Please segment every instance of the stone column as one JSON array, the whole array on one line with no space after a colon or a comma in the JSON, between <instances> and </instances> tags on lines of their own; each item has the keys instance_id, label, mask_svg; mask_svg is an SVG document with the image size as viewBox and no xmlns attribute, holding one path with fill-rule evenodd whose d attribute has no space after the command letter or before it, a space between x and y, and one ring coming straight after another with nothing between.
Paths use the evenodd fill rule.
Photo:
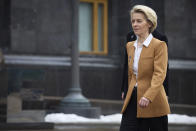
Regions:
<instances>
[{"instance_id":1,"label":"stone column","mask_svg":"<svg viewBox=\"0 0 196 131\"><path fill-rule=\"evenodd\" d=\"M71 65L71 87L67 96L62 99L59 109L60 112L69 113L73 113L84 116L89 117L99 117L100 113L100 109L91 107L90 104L89 100L82 95L82 91L80 87L80 80L79 76L80 71L79 62L79 55L78 36L78 18L79 18L78 14L79 4L79 0L71 0L72 16L72 30L71 34L72 34L71 42L72 47L71 58L72 67Z\"/></svg>"}]
</instances>

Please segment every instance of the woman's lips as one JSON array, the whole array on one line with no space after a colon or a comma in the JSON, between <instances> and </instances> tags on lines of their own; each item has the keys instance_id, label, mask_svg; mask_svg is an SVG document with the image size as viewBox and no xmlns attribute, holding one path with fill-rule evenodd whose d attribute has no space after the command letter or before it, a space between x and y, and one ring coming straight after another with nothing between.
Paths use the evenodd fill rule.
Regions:
<instances>
[{"instance_id":1,"label":"woman's lips","mask_svg":"<svg viewBox=\"0 0 196 131\"><path fill-rule=\"evenodd\" d=\"M132 29L135 31L139 31L139 29Z\"/></svg>"}]
</instances>

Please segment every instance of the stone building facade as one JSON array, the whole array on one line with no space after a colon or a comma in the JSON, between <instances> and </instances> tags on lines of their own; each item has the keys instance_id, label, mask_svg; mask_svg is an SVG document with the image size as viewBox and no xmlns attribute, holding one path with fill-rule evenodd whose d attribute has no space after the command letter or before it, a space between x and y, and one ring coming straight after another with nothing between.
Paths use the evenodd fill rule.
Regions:
<instances>
[{"instance_id":1,"label":"stone building facade","mask_svg":"<svg viewBox=\"0 0 196 131\"><path fill-rule=\"evenodd\" d=\"M196 44L196 18L194 15L196 2L192 0L187 1L179 0L93 0L78 0L79 8L81 3L89 3L93 5L97 2L103 4L99 7L94 6L86 8L88 11L93 8L91 17L94 19L101 19L102 32L106 31L106 34L100 33L102 35L100 39L105 42L100 50L94 43L90 49L84 48L85 52L81 51L79 59L80 67L80 84L83 93L86 97L91 99L112 100L121 100L120 90L122 81L122 48L126 41L126 34L131 30L130 23L129 11L134 4L142 4L150 6L157 12L158 18L158 30L167 35L169 42L169 46L168 50L169 56L169 100L173 107L177 107L186 108L190 114L196 114L196 112L191 112L187 107L195 110L196 102L196 84L195 80L196 76ZM4 84L5 89L3 94L8 93L19 92L24 103L28 106L28 101L37 100L41 101L46 97L62 97L66 95L71 85L71 69L71 63L73 15L72 9L74 5L72 5L72 0L1 0L0 5L0 45L4 53L7 75L8 86ZM91 41L99 39L99 32L96 36L88 37ZM95 16L96 9L103 14ZM91 31L99 30L99 28L93 27ZM82 18L86 16L83 16L78 12L78 16ZM81 27L83 23L78 22ZM97 23L91 23L92 26ZM94 31L90 33L96 34ZM81 35L78 28L79 35ZM3 98L7 98L1 95Z\"/></svg>"}]
</instances>

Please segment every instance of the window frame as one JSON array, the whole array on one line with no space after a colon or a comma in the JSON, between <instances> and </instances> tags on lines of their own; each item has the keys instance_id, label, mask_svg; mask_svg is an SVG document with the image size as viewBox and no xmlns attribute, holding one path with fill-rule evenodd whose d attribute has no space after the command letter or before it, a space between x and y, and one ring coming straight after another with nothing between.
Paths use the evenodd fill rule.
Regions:
<instances>
[{"instance_id":1,"label":"window frame","mask_svg":"<svg viewBox=\"0 0 196 131\"><path fill-rule=\"evenodd\" d=\"M91 25L93 25L92 30L93 34L92 32L93 39L92 37L93 44L92 42L92 51L80 51L80 54L88 54L103 55L107 55L108 53L108 0L80 0L80 2L91 3L93 6L93 13L92 11L93 16L92 20L93 24ZM98 38L98 6L99 4L103 4L103 12L102 16L103 14L102 24L103 28L102 26L102 43L101 41L103 49L102 51L99 51Z\"/></svg>"}]
</instances>

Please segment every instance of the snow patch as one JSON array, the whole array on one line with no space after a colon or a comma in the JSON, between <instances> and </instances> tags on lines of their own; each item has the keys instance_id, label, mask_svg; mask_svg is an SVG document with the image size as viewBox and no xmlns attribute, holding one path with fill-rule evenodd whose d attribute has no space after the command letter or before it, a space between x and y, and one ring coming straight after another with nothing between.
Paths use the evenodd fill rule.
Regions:
<instances>
[{"instance_id":1,"label":"snow patch","mask_svg":"<svg viewBox=\"0 0 196 131\"><path fill-rule=\"evenodd\" d=\"M52 114L48 114L45 118L45 122L60 123L115 123L120 124L122 116L121 114L116 114L104 116L105 115L101 115L99 119L85 118L86 117L79 116L75 114L70 114L58 113L54 113ZM169 114L168 117L168 121L169 123L178 124L196 124L196 117L184 115L174 114Z\"/></svg>"}]
</instances>

